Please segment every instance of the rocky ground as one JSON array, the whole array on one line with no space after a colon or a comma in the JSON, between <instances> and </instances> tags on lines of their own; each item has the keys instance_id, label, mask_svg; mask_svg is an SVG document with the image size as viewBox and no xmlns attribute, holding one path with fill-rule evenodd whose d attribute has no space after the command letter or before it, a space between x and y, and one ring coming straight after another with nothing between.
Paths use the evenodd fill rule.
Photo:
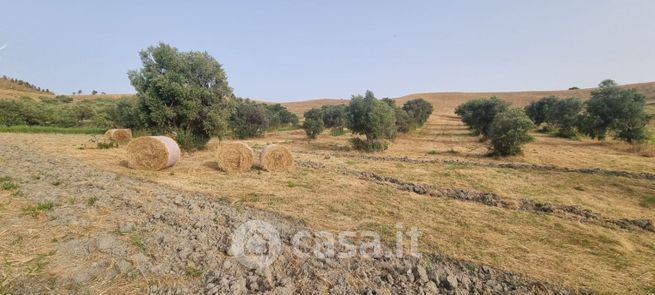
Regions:
<instances>
[{"instance_id":1,"label":"rocky ground","mask_svg":"<svg viewBox=\"0 0 655 295\"><path fill-rule=\"evenodd\" d=\"M297 220L228 203L206 195L176 190L158 184L95 169L63 156L42 154L28 146L4 141L0 146L0 175L17 186L10 195L5 193L2 198L17 198L29 204L41 204L52 202L51 208L45 207L39 218L27 214L11 219L0 220L3 227L10 227L20 234L22 224L5 224L19 220L41 223L32 227L58 234L51 242L53 249L42 269L25 273L12 272L12 264L1 265L2 272L0 293L21 294L62 294L131 293L170 294L243 294L256 293L279 294L558 294L584 293L584 291L570 290L507 272L438 255L425 253L420 257L357 257L345 259L315 255L303 257L293 254L292 241L295 234L308 229ZM267 268L248 269L235 255L232 245L232 235L243 223L257 219L271 225L278 231L281 242L280 255ZM257 253L270 253L265 236L248 241L248 249ZM17 248L0 247L0 253L6 261ZM5 235L2 239L13 239Z\"/></svg>"}]
</instances>

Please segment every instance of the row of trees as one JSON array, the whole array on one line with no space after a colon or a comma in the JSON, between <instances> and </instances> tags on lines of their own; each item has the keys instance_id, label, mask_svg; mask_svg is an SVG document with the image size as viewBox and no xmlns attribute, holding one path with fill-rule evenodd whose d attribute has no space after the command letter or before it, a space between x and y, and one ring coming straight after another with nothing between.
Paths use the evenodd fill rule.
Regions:
<instances>
[{"instance_id":1,"label":"row of trees","mask_svg":"<svg viewBox=\"0 0 655 295\"><path fill-rule=\"evenodd\" d=\"M360 95L353 96L349 105L334 105L311 109L304 113L304 119L303 127L309 139L314 139L326 128L331 128L331 135L340 135L344 133L344 129L348 128L352 133L365 136L365 140L354 138L352 142L354 148L371 151L383 150L388 147L387 140L393 140L398 133L406 133L423 125L433 111L433 106L428 102L422 99L410 100L401 107L396 106L394 100L387 98L377 99L371 91L367 91L364 96Z\"/></svg>"},{"instance_id":2,"label":"row of trees","mask_svg":"<svg viewBox=\"0 0 655 295\"><path fill-rule=\"evenodd\" d=\"M48 94L52 94L49 89L42 88L23 80L18 79L9 77L5 75L3 75L0 79L12 82L12 83L20 85L35 91L44 93Z\"/></svg>"},{"instance_id":3,"label":"row of trees","mask_svg":"<svg viewBox=\"0 0 655 295\"><path fill-rule=\"evenodd\" d=\"M645 97L633 89L622 89L613 80L605 80L591 94L591 98L586 102L574 97L561 99L553 96L545 97L529 104L524 109L514 108L507 102L495 97L471 100L457 107L455 112L472 131L476 135L480 135L483 140L489 140L490 154L503 156L518 154L521 150L521 146L533 139L528 132L538 126L542 126L545 130L556 130L557 135L570 138L580 133L599 140L604 140L609 135L616 139L625 141L629 143L640 142L647 139L646 125L653 118L645 112Z\"/></svg>"},{"instance_id":4,"label":"row of trees","mask_svg":"<svg viewBox=\"0 0 655 295\"><path fill-rule=\"evenodd\" d=\"M652 117L645 112L646 98L634 89L622 89L613 80L606 80L600 83L598 89L592 91L590 99L583 103L581 99L575 97L562 99L552 96L543 98L526 106L525 111L535 124L540 125L547 130L556 130L558 136L573 138L579 133L600 140L605 140L609 136L630 143L643 141L647 139L647 126Z\"/></svg>"},{"instance_id":5,"label":"row of trees","mask_svg":"<svg viewBox=\"0 0 655 295\"><path fill-rule=\"evenodd\" d=\"M455 113L462 118L462 121L469 126L475 135L481 135L483 140L489 140L490 154L501 156L513 155L519 153L522 145L534 139L527 133L534 128L534 124L521 108L511 108L511 104L496 97L492 97L485 99L479 99L471 100L457 107Z\"/></svg>"}]
</instances>

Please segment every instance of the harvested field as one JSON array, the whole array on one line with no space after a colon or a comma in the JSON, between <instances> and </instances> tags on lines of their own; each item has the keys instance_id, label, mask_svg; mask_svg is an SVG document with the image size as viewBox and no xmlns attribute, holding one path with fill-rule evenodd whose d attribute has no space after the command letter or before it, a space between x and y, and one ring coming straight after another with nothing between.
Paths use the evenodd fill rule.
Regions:
<instances>
[{"instance_id":1,"label":"harvested field","mask_svg":"<svg viewBox=\"0 0 655 295\"><path fill-rule=\"evenodd\" d=\"M419 248L423 254L464 261L515 273L560 287L614 293L646 293L655 286L655 235L652 231L655 185L652 174L655 169L655 162L614 142L600 143L588 140L567 140L536 134L536 141L528 144L523 155L500 159L485 157L485 145L463 131L461 123L448 114L434 114L423 128L397 139L389 150L382 154L362 154L351 151L348 145L349 135L335 137L322 134L317 141L306 143L303 132L291 131L270 133L265 138L243 141L257 152L272 143L287 147L294 155L295 168L289 172L269 173L255 169L232 175L219 172L215 152L220 144L213 140L207 150L182 155L176 165L161 171L139 171L124 167L126 148L77 150L73 148L89 139L83 135L54 135L0 134L3 142L12 143L9 149L23 149L26 144L39 151L30 154L61 155L68 162L79 161L124 181L147 181L162 186L162 190L177 190L193 194L195 200L211 200L237 210L264 210L293 223L329 232L372 230L380 233L383 241L392 245L395 225L416 226L421 232ZM187 271L178 269L172 271L181 277L170 280L157 280L157 291L176 282L199 288L195 279L185 278ZM197 277L208 289L217 290L224 278L216 272L203 271ZM140 225L157 231L152 218L145 218ZM350 290L363 290L363 286L352 283L360 279L348 278ZM160 214L161 218L188 218L173 212ZM127 288L152 288L148 285L121 284ZM141 240L150 241L150 232L140 232ZM437 287L447 291L447 284L436 279ZM239 222L231 222L225 232L235 229ZM205 264L193 264L191 270L197 270ZM226 281L239 280L231 275ZM218 255L228 255L224 248ZM147 193L154 199L158 193ZM210 253L200 249L199 255ZM329 284L337 284L328 276ZM106 186L120 185L113 181ZM186 196L178 202L188 202Z\"/></svg>"}]
</instances>

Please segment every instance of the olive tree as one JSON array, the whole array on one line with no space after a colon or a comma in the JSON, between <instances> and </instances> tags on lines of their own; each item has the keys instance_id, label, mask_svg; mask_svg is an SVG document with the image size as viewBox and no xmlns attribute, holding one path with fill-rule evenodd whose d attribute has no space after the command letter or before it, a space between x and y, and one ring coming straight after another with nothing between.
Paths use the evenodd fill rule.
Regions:
<instances>
[{"instance_id":1,"label":"olive tree","mask_svg":"<svg viewBox=\"0 0 655 295\"><path fill-rule=\"evenodd\" d=\"M628 142L628 143L639 142L647 139L646 128L649 121L652 117L645 112L645 106L646 102L645 97L634 89L621 89L613 80L604 80L599 86L599 88L593 91L590 99L586 103L585 110L579 121L579 128L581 132L593 138L604 140L610 132L614 138Z\"/></svg>"},{"instance_id":2,"label":"olive tree","mask_svg":"<svg viewBox=\"0 0 655 295\"><path fill-rule=\"evenodd\" d=\"M183 52L163 42L140 52L142 68L128 73L131 84L135 87L139 101L139 113L146 127L157 133L170 133L175 132L184 138L178 137L178 141L184 140L190 144L181 143L184 148L203 148L211 136L223 136L228 129L228 119L231 112L229 101L233 95L228 83L226 75L220 64L206 52Z\"/></svg>"},{"instance_id":3,"label":"olive tree","mask_svg":"<svg viewBox=\"0 0 655 295\"><path fill-rule=\"evenodd\" d=\"M382 150L386 149L385 139L392 139L396 133L396 121L394 109L386 103L377 99L371 91L367 91L364 96L359 95L353 96L348 107L348 128L355 134L359 134L367 136L365 143L358 139L353 140L354 147L359 149L374 150Z\"/></svg>"},{"instance_id":4,"label":"olive tree","mask_svg":"<svg viewBox=\"0 0 655 295\"><path fill-rule=\"evenodd\" d=\"M490 132L490 127L496 115L505 111L509 108L509 103L496 97L492 97L490 98L486 98L471 100L457 107L455 113L462 118L462 121L472 130L475 135L483 135L484 137L488 137Z\"/></svg>"},{"instance_id":5,"label":"olive tree","mask_svg":"<svg viewBox=\"0 0 655 295\"><path fill-rule=\"evenodd\" d=\"M304 113L304 121L302 126L306 133L309 139L316 139L319 134L324 131L324 119L322 110L317 108L312 108Z\"/></svg>"},{"instance_id":6,"label":"olive tree","mask_svg":"<svg viewBox=\"0 0 655 295\"><path fill-rule=\"evenodd\" d=\"M515 155L521 151L521 146L534 139L527 133L535 127L534 124L529 117L525 114L524 110L517 108L513 108L498 114L494 119L489 129L490 149L491 154L501 156Z\"/></svg>"}]
</instances>

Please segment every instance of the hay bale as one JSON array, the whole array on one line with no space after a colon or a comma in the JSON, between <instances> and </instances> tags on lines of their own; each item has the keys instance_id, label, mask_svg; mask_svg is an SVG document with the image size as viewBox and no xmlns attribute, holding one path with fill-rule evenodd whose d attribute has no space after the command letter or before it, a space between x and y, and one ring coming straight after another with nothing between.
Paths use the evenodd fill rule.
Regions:
<instances>
[{"instance_id":1,"label":"hay bale","mask_svg":"<svg viewBox=\"0 0 655 295\"><path fill-rule=\"evenodd\" d=\"M140 137L130 142L127 147L128 167L141 170L159 170L173 166L180 158L181 152L177 143L171 138L164 136L147 136L145 137Z\"/></svg>"},{"instance_id":2,"label":"hay bale","mask_svg":"<svg viewBox=\"0 0 655 295\"><path fill-rule=\"evenodd\" d=\"M130 129L109 129L104 135L106 139L114 141L123 142L124 142L128 141L132 139L132 133Z\"/></svg>"},{"instance_id":3,"label":"hay bale","mask_svg":"<svg viewBox=\"0 0 655 295\"><path fill-rule=\"evenodd\" d=\"M280 145L274 144L265 146L260 155L260 163L263 169L270 172L281 172L290 170L292 167L294 162L293 157L291 153L286 147Z\"/></svg>"},{"instance_id":4,"label":"hay bale","mask_svg":"<svg viewBox=\"0 0 655 295\"><path fill-rule=\"evenodd\" d=\"M244 172L251 169L253 162L253 150L246 144L239 142L233 142L229 143L221 144L217 150L217 161L220 169L226 172Z\"/></svg>"}]
</instances>

